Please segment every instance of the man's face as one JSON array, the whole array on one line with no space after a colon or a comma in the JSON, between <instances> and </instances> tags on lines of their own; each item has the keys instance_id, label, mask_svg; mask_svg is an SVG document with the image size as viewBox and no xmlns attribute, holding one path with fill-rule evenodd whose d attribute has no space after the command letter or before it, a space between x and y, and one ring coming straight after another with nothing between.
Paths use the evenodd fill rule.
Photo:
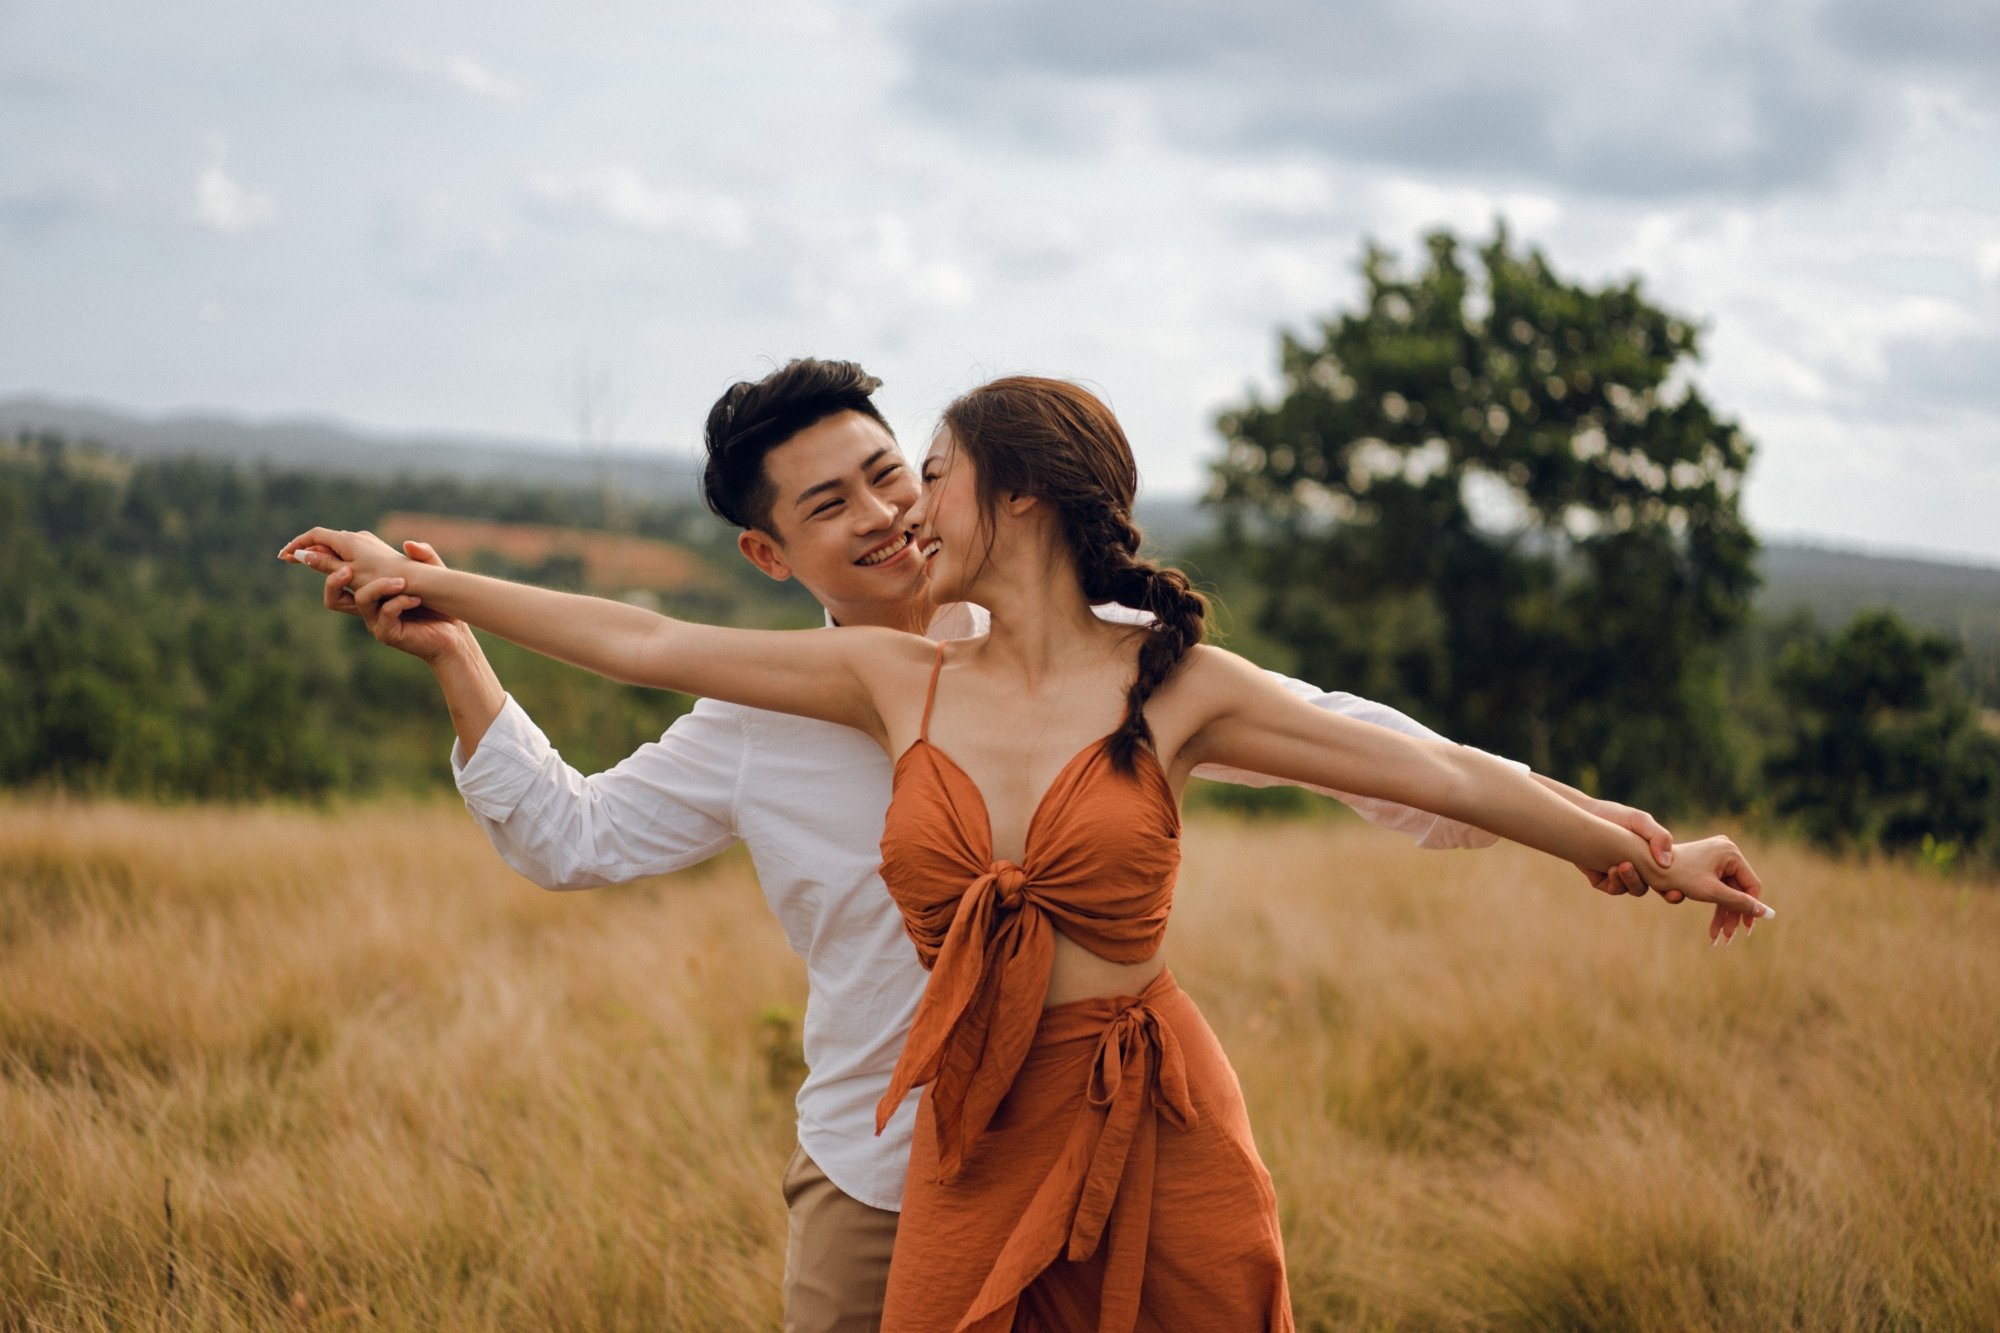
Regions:
<instances>
[{"instance_id":1,"label":"man's face","mask_svg":"<svg viewBox=\"0 0 2000 1333\"><path fill-rule=\"evenodd\" d=\"M919 483L886 428L862 413L844 412L810 426L765 455L764 470L773 492L769 530L752 529L738 539L745 556L773 577L795 576L825 605L843 619L864 607L902 607L918 597L924 580L924 559L912 539L907 515L920 496Z\"/></svg>"}]
</instances>

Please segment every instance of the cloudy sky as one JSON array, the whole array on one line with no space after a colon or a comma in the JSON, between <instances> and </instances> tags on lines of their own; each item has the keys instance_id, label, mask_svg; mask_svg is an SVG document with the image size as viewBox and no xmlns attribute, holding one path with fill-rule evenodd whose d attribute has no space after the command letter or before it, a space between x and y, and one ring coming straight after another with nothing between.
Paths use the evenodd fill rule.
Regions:
<instances>
[{"instance_id":1,"label":"cloudy sky","mask_svg":"<svg viewBox=\"0 0 2000 1333\"><path fill-rule=\"evenodd\" d=\"M723 386L800 353L857 357L886 378L891 419L918 443L943 400L991 375L1024 369L1087 379L1121 411L1154 492L1194 491L1215 448L1212 413L1270 377L1276 333L1352 302L1364 237L1406 252L1434 224L1483 234L1498 214L1577 278L1641 277L1652 296L1708 324L1702 386L1761 442L1748 504L1765 533L2000 559L2000 5L1990 0L1686 0L1671 7L1563 0L1504 6L1456 0L848 0L430 4L0 0L0 387L136 406L332 416L373 427L693 448L706 406Z\"/></svg>"}]
</instances>

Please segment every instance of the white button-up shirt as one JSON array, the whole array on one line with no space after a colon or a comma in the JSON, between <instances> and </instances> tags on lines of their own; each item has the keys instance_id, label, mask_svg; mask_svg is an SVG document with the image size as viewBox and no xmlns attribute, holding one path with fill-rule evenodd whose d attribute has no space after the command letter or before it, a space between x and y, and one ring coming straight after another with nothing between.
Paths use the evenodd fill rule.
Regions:
<instances>
[{"instance_id":1,"label":"white button-up shirt","mask_svg":"<svg viewBox=\"0 0 2000 1333\"><path fill-rule=\"evenodd\" d=\"M468 762L455 744L452 757L457 784L471 812L509 866L546 889L576 889L627 881L693 866L740 842L747 847L766 898L809 976L802 1040L808 1074L797 1098L799 1142L837 1187L859 1201L884 1210L900 1208L917 1098L914 1091L879 1137L874 1120L927 979L879 872L881 832L891 792L892 762L863 732L816 720L705 699L610 771L586 777L565 762L510 695ZM1424 847L1485 847L1494 836L1421 810L1329 791L1378 825L1411 835ZM1388 706L1280 677L1294 693L1323 708L1413 735L1436 734ZM961 605L943 610L929 631L936 640L984 633L985 612ZM1193 776L1254 786L1277 785L1274 778L1205 766ZM1123 608L1103 608L1106 618L1128 618Z\"/></svg>"}]
</instances>

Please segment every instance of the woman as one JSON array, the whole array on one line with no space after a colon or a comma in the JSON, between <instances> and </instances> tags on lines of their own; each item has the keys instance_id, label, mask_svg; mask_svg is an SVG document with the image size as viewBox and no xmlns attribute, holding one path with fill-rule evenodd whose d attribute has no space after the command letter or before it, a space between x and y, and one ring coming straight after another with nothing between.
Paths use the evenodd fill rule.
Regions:
<instances>
[{"instance_id":1,"label":"woman","mask_svg":"<svg viewBox=\"0 0 2000 1333\"><path fill-rule=\"evenodd\" d=\"M939 647L916 635L872 628L771 633L682 624L632 607L418 565L367 535L315 529L286 546L323 545L351 564L363 597L387 589L548 654L619 679L836 721L868 732L896 759L894 793L883 833L883 873L931 978L883 1108L925 1087L884 1328L1291 1328L1274 1198L1252 1142L1238 1087L1213 1035L1158 957L1178 859L1179 793L1193 767L1213 762L1423 807L1587 866L1639 865L1650 882L1755 918L1771 911L1722 881L1740 866L1726 839L1681 845L1669 870L1658 870L1638 837L1593 817L1479 752L1358 724L1303 705L1240 658L1201 644L1205 606L1181 575L1140 560L1130 511L1138 477L1128 443L1109 411L1086 391L1058 381L1012 378L977 389L948 407L922 470L928 490L910 517L937 601L976 601L993 613L990 635ZM1090 607L1113 600L1151 613L1147 628L1104 622Z\"/></svg>"}]
</instances>

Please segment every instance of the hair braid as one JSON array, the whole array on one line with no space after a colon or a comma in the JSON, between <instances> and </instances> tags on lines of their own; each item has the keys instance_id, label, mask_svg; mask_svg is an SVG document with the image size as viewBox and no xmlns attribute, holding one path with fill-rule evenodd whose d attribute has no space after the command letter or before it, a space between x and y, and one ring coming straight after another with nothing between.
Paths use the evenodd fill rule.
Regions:
<instances>
[{"instance_id":1,"label":"hair braid","mask_svg":"<svg viewBox=\"0 0 2000 1333\"><path fill-rule=\"evenodd\" d=\"M1204 636L1207 603L1182 572L1139 557L1140 533L1123 507L1108 502L1076 507L1065 514L1072 546L1079 564L1086 596L1094 603L1113 602L1148 613L1152 617L1139 656L1137 674L1127 693L1126 713L1108 746L1114 765L1122 771L1132 771L1138 745L1151 742L1152 736L1144 715L1145 704Z\"/></svg>"}]
</instances>

